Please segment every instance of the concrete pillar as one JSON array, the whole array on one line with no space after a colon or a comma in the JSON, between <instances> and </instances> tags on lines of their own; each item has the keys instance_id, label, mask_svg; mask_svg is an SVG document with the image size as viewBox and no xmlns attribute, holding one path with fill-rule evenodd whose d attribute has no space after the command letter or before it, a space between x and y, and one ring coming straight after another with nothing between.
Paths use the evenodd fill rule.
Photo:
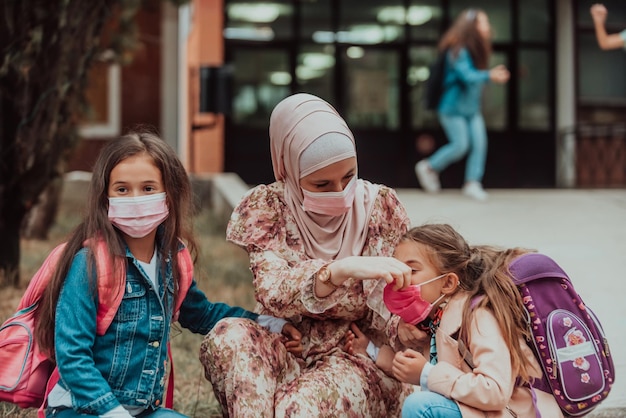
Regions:
<instances>
[{"instance_id":1,"label":"concrete pillar","mask_svg":"<svg viewBox=\"0 0 626 418\"><path fill-rule=\"evenodd\" d=\"M575 52L575 26L573 4L573 0L557 0L556 7L556 127L557 134L556 163L556 183L557 187L571 188L576 186L576 147L574 130L576 122L576 94L575 73L576 69Z\"/></svg>"}]
</instances>

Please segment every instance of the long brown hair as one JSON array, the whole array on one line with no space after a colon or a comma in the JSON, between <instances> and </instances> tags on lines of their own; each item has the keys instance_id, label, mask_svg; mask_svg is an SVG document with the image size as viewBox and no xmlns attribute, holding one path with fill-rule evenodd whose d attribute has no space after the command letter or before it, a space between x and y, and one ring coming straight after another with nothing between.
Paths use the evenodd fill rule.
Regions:
<instances>
[{"instance_id":1,"label":"long brown hair","mask_svg":"<svg viewBox=\"0 0 626 418\"><path fill-rule=\"evenodd\" d=\"M75 255L89 239L96 237L105 242L110 255L114 258L122 261L122 265L126 266L125 243L121 234L108 219L108 190L111 172L121 161L138 154L144 153L150 156L161 173L169 214L165 221L161 224L159 249L164 255L177 254L181 240L186 244L195 262L197 252L192 223L192 191L190 181L185 169L172 148L152 131L144 128L142 130L131 132L119 138L112 140L102 149L94 166L88 193L85 217L72 233L57 265L52 279L45 291L39 304L38 323L36 331L36 338L43 352L54 359L54 328L56 307L60 292ZM179 284L179 271L176 257L171 257L175 286ZM95 271L95 261L92 249L88 246L89 272ZM94 293L96 288L95 278L90 276L90 285Z\"/></svg>"},{"instance_id":2,"label":"long brown hair","mask_svg":"<svg viewBox=\"0 0 626 418\"><path fill-rule=\"evenodd\" d=\"M492 48L490 39L485 39L480 33L477 28L477 21L478 15L485 12L481 9L475 9L471 8L461 12L452 25L444 34L441 39L438 46L439 50L442 51L449 49L456 58L460 49L466 47L477 69L487 69Z\"/></svg>"},{"instance_id":3,"label":"long brown hair","mask_svg":"<svg viewBox=\"0 0 626 418\"><path fill-rule=\"evenodd\" d=\"M470 293L464 309L463 318L471 318L473 311L481 307L489 309L494 315L510 351L513 370L525 382L530 381L530 372L533 368L523 352L519 341L528 337L525 309L519 292L508 274L508 266L513 259L531 250L519 248L504 249L488 246L479 246L471 247L461 235L448 224L427 224L410 229L405 235L403 239L423 244L429 251L430 261L443 273L456 273L459 278L459 289ZM458 338L468 343L470 321L463 320ZM478 296L478 303L472 307L472 300Z\"/></svg>"}]
</instances>

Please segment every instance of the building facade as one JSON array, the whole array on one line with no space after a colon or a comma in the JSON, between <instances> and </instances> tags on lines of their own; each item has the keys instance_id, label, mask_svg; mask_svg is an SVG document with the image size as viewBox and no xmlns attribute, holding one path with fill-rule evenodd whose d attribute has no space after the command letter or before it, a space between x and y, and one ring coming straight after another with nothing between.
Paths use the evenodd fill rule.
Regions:
<instances>
[{"instance_id":1,"label":"building facade","mask_svg":"<svg viewBox=\"0 0 626 418\"><path fill-rule=\"evenodd\" d=\"M447 141L433 112L424 109L423 96L429 65L437 55L437 41L460 11L471 6L486 10L494 31L492 65L505 64L512 74L508 84L486 86L483 108L490 141L484 185L488 188L606 186L626 186L624 139L619 127L626 121L626 51L601 51L596 44L589 9L596 0L283 0L261 1L237 0L194 0L188 5L177 9L162 5L162 41L161 126L172 137L191 173L234 171L250 184L272 181L268 131L269 117L274 106L287 95L302 91L320 96L335 106L355 134L361 177L395 187L417 187L413 165ZM609 14L607 29L610 33L626 29L626 3L619 0L605 1ZM460 161L441 174L443 187L460 187L465 163ZM613 178L596 178L594 172L608 163L614 172ZM594 127L600 123L610 133L598 134ZM607 137L599 146L597 135Z\"/></svg>"}]
</instances>

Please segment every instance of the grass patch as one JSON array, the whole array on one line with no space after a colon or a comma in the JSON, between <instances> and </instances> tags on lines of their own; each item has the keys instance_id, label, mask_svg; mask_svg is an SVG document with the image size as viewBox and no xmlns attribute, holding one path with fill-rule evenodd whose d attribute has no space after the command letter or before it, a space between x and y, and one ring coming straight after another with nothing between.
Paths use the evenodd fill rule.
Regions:
<instances>
[{"instance_id":1,"label":"grass patch","mask_svg":"<svg viewBox=\"0 0 626 418\"><path fill-rule=\"evenodd\" d=\"M215 216L210 209L204 209L197 214L194 219L200 250L195 272L195 278L200 288L206 293L209 300L244 307L251 310L255 303L252 284L252 275L248 267L248 259L244 250L224 240L226 221ZM221 417L221 411L212 391L211 384L204 376L204 370L198 358L202 336L190 332L174 323L171 333L171 343L175 367L175 383L174 408L179 412L192 417L204 418ZM30 279L53 247L64 240L83 216L80 205L65 202L60 209L57 222L51 230L49 239L45 241L23 240L21 244L22 255L20 264L21 284L20 289L8 288L0 289L0 324L13 314ZM0 402L0 417L23 418L33 418L37 416L36 409L20 409L16 405Z\"/></svg>"}]
</instances>

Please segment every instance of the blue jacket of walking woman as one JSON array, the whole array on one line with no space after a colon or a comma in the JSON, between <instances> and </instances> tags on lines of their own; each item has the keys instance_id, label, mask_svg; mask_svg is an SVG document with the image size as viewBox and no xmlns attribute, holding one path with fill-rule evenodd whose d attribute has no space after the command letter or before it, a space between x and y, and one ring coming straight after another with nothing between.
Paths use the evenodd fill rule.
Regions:
<instances>
[{"instance_id":1,"label":"blue jacket of walking woman","mask_svg":"<svg viewBox=\"0 0 626 418\"><path fill-rule=\"evenodd\" d=\"M439 114L452 115L470 116L480 112L481 108L482 93L485 83L490 83L489 70L480 70L476 68L469 52L466 48L461 48L456 56L453 51L448 50L446 60L446 67L444 79L444 90L438 108Z\"/></svg>"}]
</instances>

